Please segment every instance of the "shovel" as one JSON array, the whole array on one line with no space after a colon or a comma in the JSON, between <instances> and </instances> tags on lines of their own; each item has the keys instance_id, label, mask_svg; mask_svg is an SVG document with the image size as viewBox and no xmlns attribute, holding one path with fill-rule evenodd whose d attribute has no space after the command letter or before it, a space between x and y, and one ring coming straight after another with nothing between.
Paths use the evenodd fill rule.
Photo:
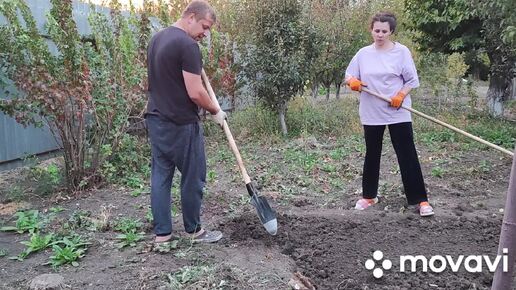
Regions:
<instances>
[{"instance_id":1,"label":"shovel","mask_svg":"<svg viewBox=\"0 0 516 290\"><path fill-rule=\"evenodd\" d=\"M504 148L489 142L485 140L464 131L446 123L409 107L402 106L400 107L422 117L445 127L472 139L499 151L507 154L512 157L514 153ZM392 101L390 99L370 90L366 88L362 88L362 92L363 91L389 103Z\"/></svg>"},{"instance_id":2,"label":"shovel","mask_svg":"<svg viewBox=\"0 0 516 290\"><path fill-rule=\"evenodd\" d=\"M248 193L251 198L251 204L256 208L258 216L263 225L269 234L276 235L277 231L277 223L276 214L267 201L265 197L259 195L258 191L251 182L251 180L245 168L240 154L232 134L226 121L224 121L223 128L227 139L235 157L247 189ZM203 69L201 74L209 95L213 102L221 109L216 98L213 90L204 70Z\"/></svg>"}]
</instances>

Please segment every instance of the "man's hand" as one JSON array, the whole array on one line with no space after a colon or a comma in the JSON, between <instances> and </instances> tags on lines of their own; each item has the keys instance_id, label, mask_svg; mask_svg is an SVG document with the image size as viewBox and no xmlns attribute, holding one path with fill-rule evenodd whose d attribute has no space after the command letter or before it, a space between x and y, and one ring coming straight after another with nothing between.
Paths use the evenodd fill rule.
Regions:
<instances>
[{"instance_id":1,"label":"man's hand","mask_svg":"<svg viewBox=\"0 0 516 290\"><path fill-rule=\"evenodd\" d=\"M221 109L215 114L210 116L210 119L216 123L221 127L223 127L224 122L227 118L227 116L225 112Z\"/></svg>"},{"instance_id":2,"label":"man's hand","mask_svg":"<svg viewBox=\"0 0 516 290\"><path fill-rule=\"evenodd\" d=\"M403 102L405 97L406 97L406 94L401 91L399 91L395 96L391 98L391 101L390 106L399 109L401 106Z\"/></svg>"},{"instance_id":3,"label":"man's hand","mask_svg":"<svg viewBox=\"0 0 516 290\"><path fill-rule=\"evenodd\" d=\"M362 89L362 86L367 86L367 85L363 83L358 79L354 77L351 77L348 81L348 85L350 86L351 90L355 91L359 91L359 93Z\"/></svg>"}]
</instances>

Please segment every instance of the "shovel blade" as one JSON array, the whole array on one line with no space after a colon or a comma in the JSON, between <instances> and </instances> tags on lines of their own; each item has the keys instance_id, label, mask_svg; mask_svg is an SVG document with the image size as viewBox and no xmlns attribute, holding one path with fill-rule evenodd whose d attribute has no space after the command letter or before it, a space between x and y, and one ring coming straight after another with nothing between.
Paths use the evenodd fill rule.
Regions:
<instances>
[{"instance_id":1,"label":"shovel blade","mask_svg":"<svg viewBox=\"0 0 516 290\"><path fill-rule=\"evenodd\" d=\"M276 214L267 201L264 196L259 196L255 194L251 198L251 204L256 208L258 216L263 225L269 234L276 235L277 231L277 221Z\"/></svg>"},{"instance_id":2,"label":"shovel blade","mask_svg":"<svg viewBox=\"0 0 516 290\"><path fill-rule=\"evenodd\" d=\"M248 192L251 197L251 204L256 208L258 216L263 225L269 234L273 235L277 235L277 221L276 214L267 201L265 197L259 195L253 185L250 183L246 185Z\"/></svg>"}]
</instances>

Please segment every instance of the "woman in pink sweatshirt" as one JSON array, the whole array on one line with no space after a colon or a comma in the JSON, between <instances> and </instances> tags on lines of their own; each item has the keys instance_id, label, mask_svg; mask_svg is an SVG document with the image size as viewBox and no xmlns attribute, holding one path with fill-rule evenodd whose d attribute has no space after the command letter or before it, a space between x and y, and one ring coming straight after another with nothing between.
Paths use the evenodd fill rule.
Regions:
<instances>
[{"instance_id":1,"label":"woman in pink sweatshirt","mask_svg":"<svg viewBox=\"0 0 516 290\"><path fill-rule=\"evenodd\" d=\"M430 216L435 213L429 203L413 138L412 121L410 111L399 109L403 103L407 107L411 107L411 98L408 92L419 86L418 75L409 49L400 43L391 41L390 37L396 28L396 18L392 13L382 12L377 14L372 18L370 28L374 43L359 50L347 67L345 80L352 90L361 91L360 98L359 113L364 132L366 147L366 153L363 171L363 197L356 202L355 209L363 210L378 202L377 196L383 135L387 125L388 127L392 143L396 153L401 172L404 189L409 205L417 208L421 216ZM391 97L390 104L361 90L362 86L367 86L367 88L382 95Z\"/></svg>"}]
</instances>

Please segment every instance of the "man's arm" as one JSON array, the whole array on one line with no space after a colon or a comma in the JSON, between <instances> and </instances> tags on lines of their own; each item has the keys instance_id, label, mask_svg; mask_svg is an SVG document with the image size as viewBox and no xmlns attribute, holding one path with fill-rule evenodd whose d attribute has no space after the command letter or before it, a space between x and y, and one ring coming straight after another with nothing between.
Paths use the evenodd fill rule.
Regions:
<instances>
[{"instance_id":1,"label":"man's arm","mask_svg":"<svg viewBox=\"0 0 516 290\"><path fill-rule=\"evenodd\" d=\"M199 106L204 109L208 111L213 115L216 115L220 109L213 102L210 97L208 93L202 84L201 75L190 73L183 70L182 71L187 92L192 101Z\"/></svg>"}]
</instances>

